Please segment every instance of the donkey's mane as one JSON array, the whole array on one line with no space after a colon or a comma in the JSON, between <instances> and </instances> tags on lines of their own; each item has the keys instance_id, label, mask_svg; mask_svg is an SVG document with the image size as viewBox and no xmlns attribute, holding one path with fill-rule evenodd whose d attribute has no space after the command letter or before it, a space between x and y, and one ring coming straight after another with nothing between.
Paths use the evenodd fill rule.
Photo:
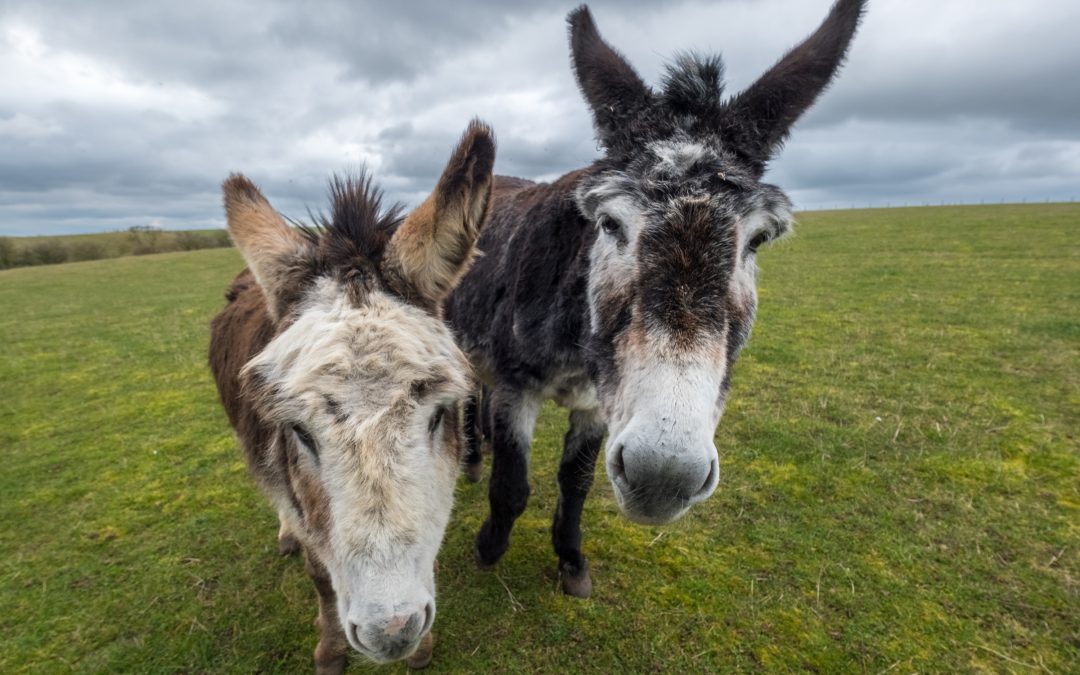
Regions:
<instances>
[{"instance_id":1,"label":"donkey's mane","mask_svg":"<svg viewBox=\"0 0 1080 675\"><path fill-rule=\"evenodd\" d=\"M321 212L309 212L311 224L297 223L302 233L319 250L322 263L328 267L354 266L361 261L378 262L382 257L388 243L403 219L403 206L398 202L384 208L384 193L375 183L366 168L362 168L356 175L333 175L329 182L331 209L330 215Z\"/></svg>"},{"instance_id":2,"label":"donkey's mane","mask_svg":"<svg viewBox=\"0 0 1080 675\"><path fill-rule=\"evenodd\" d=\"M665 103L674 112L700 116L715 116L722 105L724 66L720 55L703 55L692 52L679 52L666 66L666 70L662 83L662 96Z\"/></svg>"}]
</instances>

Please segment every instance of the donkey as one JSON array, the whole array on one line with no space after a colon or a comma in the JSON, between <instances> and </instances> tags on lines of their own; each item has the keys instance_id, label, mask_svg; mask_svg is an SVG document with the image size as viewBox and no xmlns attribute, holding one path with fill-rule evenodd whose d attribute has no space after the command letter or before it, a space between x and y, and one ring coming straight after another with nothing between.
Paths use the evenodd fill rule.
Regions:
<instances>
[{"instance_id":1,"label":"donkey","mask_svg":"<svg viewBox=\"0 0 1080 675\"><path fill-rule=\"evenodd\" d=\"M733 363L748 338L756 309L756 251L792 228L792 204L780 189L761 181L768 162L779 149L793 125L831 81L843 61L864 9L865 0L838 0L820 28L742 93L724 101L721 59L682 54L668 67L661 91L650 89L621 55L601 39L587 6L568 15L573 68L606 154L589 167L571 172L549 184L496 176L491 219L478 244L484 254L447 301L447 317L482 378L490 384L489 409L493 463L489 487L490 514L477 534L475 552L481 567L493 565L506 551L512 526L527 504L529 447L540 402L550 398L571 411L558 475L559 499L551 532L564 593L586 598L593 588L581 546L580 518L603 437L608 434L605 465L620 511L633 522L652 524L670 523L715 491L720 475L714 436L729 393ZM468 460L475 475L480 435L473 432ZM466 420L480 417L476 399L467 404Z\"/></svg>"},{"instance_id":2,"label":"donkey","mask_svg":"<svg viewBox=\"0 0 1080 675\"><path fill-rule=\"evenodd\" d=\"M249 470L280 515L279 549L284 555L302 546L319 599L316 672L341 673L349 646L377 663L411 657L409 664L420 668L430 660L435 603L434 563L449 517L464 444L460 417L462 402L474 387L471 368L441 317L441 304L470 264L490 198L495 147L490 128L475 120L462 137L431 196L402 221L400 207L382 208L381 195L368 176L331 181L332 215L317 217L315 226L291 228L247 178L234 174L222 185L229 232L249 267L238 275L225 295L229 302L213 321L209 357L221 399L245 453Z\"/></svg>"}]
</instances>

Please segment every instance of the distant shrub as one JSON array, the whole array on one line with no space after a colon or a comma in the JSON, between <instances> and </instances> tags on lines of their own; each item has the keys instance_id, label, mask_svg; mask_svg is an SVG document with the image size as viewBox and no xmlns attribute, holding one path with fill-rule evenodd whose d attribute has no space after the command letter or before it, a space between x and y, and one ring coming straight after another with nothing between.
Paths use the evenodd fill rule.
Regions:
<instances>
[{"instance_id":1,"label":"distant shrub","mask_svg":"<svg viewBox=\"0 0 1080 675\"><path fill-rule=\"evenodd\" d=\"M66 262L68 258L68 250L64 243L55 239L48 238L35 242L25 249L24 259L28 265L39 265L56 264Z\"/></svg>"},{"instance_id":2,"label":"distant shrub","mask_svg":"<svg viewBox=\"0 0 1080 675\"><path fill-rule=\"evenodd\" d=\"M68 251L68 259L71 261L81 261L96 260L108 257L105 248L97 241L77 241L70 244Z\"/></svg>"},{"instance_id":3,"label":"distant shrub","mask_svg":"<svg viewBox=\"0 0 1080 675\"><path fill-rule=\"evenodd\" d=\"M161 252L161 230L157 228L149 226L131 226L128 231L132 254L137 255L143 255Z\"/></svg>"},{"instance_id":4,"label":"distant shrub","mask_svg":"<svg viewBox=\"0 0 1080 675\"><path fill-rule=\"evenodd\" d=\"M212 248L226 247L232 244L226 231L222 230L204 233L200 232L181 231L177 233L175 239L176 245L179 250L187 251Z\"/></svg>"},{"instance_id":5,"label":"distant shrub","mask_svg":"<svg viewBox=\"0 0 1080 675\"><path fill-rule=\"evenodd\" d=\"M207 238L198 233L185 231L176 233L176 243L179 250L186 251L196 250L209 247L207 245Z\"/></svg>"},{"instance_id":6,"label":"distant shrub","mask_svg":"<svg viewBox=\"0 0 1080 675\"><path fill-rule=\"evenodd\" d=\"M15 266L17 251L15 244L12 240L7 237L0 237L0 269L6 269Z\"/></svg>"},{"instance_id":7,"label":"distant shrub","mask_svg":"<svg viewBox=\"0 0 1080 675\"><path fill-rule=\"evenodd\" d=\"M215 247L232 247L232 241L227 230L216 230L210 235L215 242Z\"/></svg>"}]
</instances>

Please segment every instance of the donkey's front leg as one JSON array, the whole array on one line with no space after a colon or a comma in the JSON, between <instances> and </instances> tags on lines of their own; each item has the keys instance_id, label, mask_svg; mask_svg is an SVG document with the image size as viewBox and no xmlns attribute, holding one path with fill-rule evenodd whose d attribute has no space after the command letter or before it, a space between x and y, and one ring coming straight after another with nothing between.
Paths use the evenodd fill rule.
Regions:
<instances>
[{"instance_id":1,"label":"donkey's front leg","mask_svg":"<svg viewBox=\"0 0 1080 675\"><path fill-rule=\"evenodd\" d=\"M314 654L314 658L317 675L340 675L344 672L348 647L348 642L342 629L336 606L336 597L330 577L324 567L310 552L306 551L306 570L315 585L319 598L319 613L315 623L320 635L319 641Z\"/></svg>"},{"instance_id":2,"label":"donkey's front leg","mask_svg":"<svg viewBox=\"0 0 1080 675\"><path fill-rule=\"evenodd\" d=\"M498 386L492 389L490 399L493 462L489 490L490 515L481 528L476 538L476 560L481 567L491 567L502 557L509 545L509 536L514 523L524 510L529 496L528 470L529 449L540 402L539 398L529 393Z\"/></svg>"},{"instance_id":3,"label":"donkey's front leg","mask_svg":"<svg viewBox=\"0 0 1080 675\"><path fill-rule=\"evenodd\" d=\"M580 520L584 503L593 480L596 461L606 428L597 411L586 411L576 410L570 414L570 427L564 438L564 450L558 474L559 500L552 527L552 540L555 551L559 558L559 572L563 591L569 595L585 599L590 595L592 588L586 557L581 552Z\"/></svg>"}]
</instances>

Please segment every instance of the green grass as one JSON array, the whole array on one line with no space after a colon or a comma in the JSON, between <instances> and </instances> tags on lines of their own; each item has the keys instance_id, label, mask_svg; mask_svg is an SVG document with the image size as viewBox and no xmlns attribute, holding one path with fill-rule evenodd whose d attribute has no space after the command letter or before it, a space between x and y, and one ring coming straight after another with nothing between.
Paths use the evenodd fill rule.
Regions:
<instances>
[{"instance_id":1,"label":"green grass","mask_svg":"<svg viewBox=\"0 0 1080 675\"><path fill-rule=\"evenodd\" d=\"M722 459L722 484L714 496L673 527L636 527L618 516L607 482L600 476L583 523L596 589L586 602L561 596L547 537L564 415L545 407L534 446L533 497L515 532L511 550L492 574L477 571L471 561L471 537L485 514L487 486L462 484L440 561L435 671L589 672L795 670L882 672L1076 670L1080 648L1080 205L1035 205L804 213L796 237L761 254L761 310L755 334L737 367L729 408L716 436ZM209 320L221 306L223 289L242 263L234 250L213 250L0 271L0 551L0 672L307 672L316 638L314 593L298 559L277 558L275 517L249 480L204 364ZM369 668L354 658L351 672Z\"/></svg>"}]
</instances>

